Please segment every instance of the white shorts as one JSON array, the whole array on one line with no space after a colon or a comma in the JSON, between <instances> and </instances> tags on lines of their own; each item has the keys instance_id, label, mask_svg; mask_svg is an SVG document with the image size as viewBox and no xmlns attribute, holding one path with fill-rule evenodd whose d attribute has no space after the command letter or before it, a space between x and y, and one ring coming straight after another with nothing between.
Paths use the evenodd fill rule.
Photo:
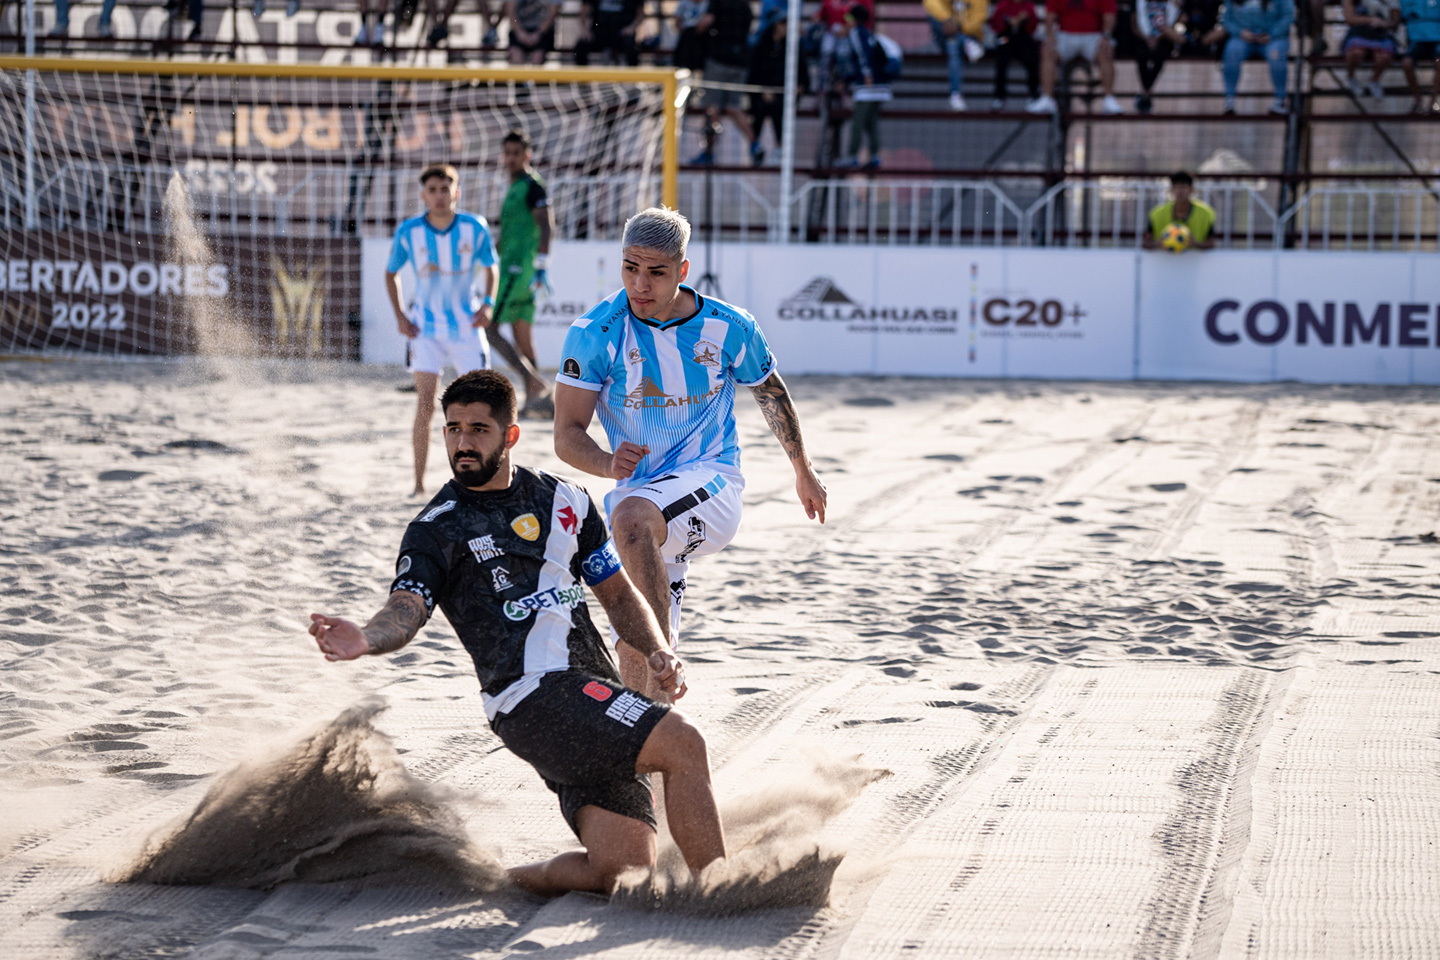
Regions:
<instances>
[{"instance_id":1,"label":"white shorts","mask_svg":"<svg viewBox=\"0 0 1440 960\"><path fill-rule=\"evenodd\" d=\"M738 470L723 464L705 463L682 467L638 486L617 487L605 496L606 512L610 515L622 500L638 497L654 503L662 512L667 524L667 537L661 548L669 580L671 600L671 639L677 648L682 604L687 584L689 561L717 553L730 543L738 531L741 517L744 480ZM612 643L617 639L612 629Z\"/></svg>"},{"instance_id":2,"label":"white shorts","mask_svg":"<svg viewBox=\"0 0 1440 960\"><path fill-rule=\"evenodd\" d=\"M1101 33L1069 33L1057 30L1056 37L1059 60L1063 64L1073 59L1080 58L1093 62L1097 59L1099 45L1102 38Z\"/></svg>"},{"instance_id":3,"label":"white shorts","mask_svg":"<svg viewBox=\"0 0 1440 960\"><path fill-rule=\"evenodd\" d=\"M457 375L489 367L489 357L488 344L482 331L476 330L475 335L452 341L419 336L410 339L407 366L411 372L440 375L448 362L455 370Z\"/></svg>"}]
</instances>

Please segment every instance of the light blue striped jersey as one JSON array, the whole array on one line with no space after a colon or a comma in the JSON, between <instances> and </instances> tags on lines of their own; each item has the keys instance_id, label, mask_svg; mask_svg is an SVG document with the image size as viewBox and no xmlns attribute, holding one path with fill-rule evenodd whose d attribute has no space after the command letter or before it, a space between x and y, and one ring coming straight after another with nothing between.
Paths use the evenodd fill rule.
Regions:
<instances>
[{"instance_id":1,"label":"light blue striped jersey","mask_svg":"<svg viewBox=\"0 0 1440 960\"><path fill-rule=\"evenodd\" d=\"M437 231L424 215L404 221L397 230L386 270L395 274L408 262L413 264L417 280L409 312L410 321L419 327L421 336L443 340L453 340L480 335L472 326L472 316L482 303L474 283L477 266L495 267L497 261L494 243L485 218L459 211L445 231Z\"/></svg>"},{"instance_id":2,"label":"light blue striped jersey","mask_svg":"<svg viewBox=\"0 0 1440 960\"><path fill-rule=\"evenodd\" d=\"M598 416L613 448L626 441L651 448L634 475L619 487L635 486L685 465L709 461L740 468L740 452L733 410L736 385L755 386L775 370L775 361L765 337L753 317L744 310L714 298L703 298L690 287L681 288L694 295L699 309L688 317L662 323L638 318L631 311L623 288L572 323L565 340L557 382L601 393L597 403Z\"/></svg>"}]
</instances>

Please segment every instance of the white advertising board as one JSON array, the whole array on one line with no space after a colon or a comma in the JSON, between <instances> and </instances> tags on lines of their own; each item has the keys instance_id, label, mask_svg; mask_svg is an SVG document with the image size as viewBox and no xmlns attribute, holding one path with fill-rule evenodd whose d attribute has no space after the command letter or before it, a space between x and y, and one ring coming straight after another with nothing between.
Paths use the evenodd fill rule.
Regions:
<instances>
[{"instance_id":1,"label":"white advertising board","mask_svg":"<svg viewBox=\"0 0 1440 960\"><path fill-rule=\"evenodd\" d=\"M1193 257L1154 255L1143 257L1139 285L1140 377L1158 379L1295 380L1311 382L1398 384L1440 382L1440 259L1432 255L1279 252L1257 253L1216 251Z\"/></svg>"},{"instance_id":2,"label":"white advertising board","mask_svg":"<svg viewBox=\"0 0 1440 960\"><path fill-rule=\"evenodd\" d=\"M1160 252L815 245L716 244L708 253L699 238L692 241L689 283L713 293L705 274L711 273L721 296L753 313L775 349L781 371L793 373L1078 379L1284 380L1348 383L1440 383L1440 257L1432 255L1262 251ZM535 343L543 367L558 367L565 331L573 319L620 286L619 244L609 241L562 241L551 252L553 294L536 308ZM365 241L362 357L368 363L402 363L405 352L382 282L389 240Z\"/></svg>"}]
</instances>

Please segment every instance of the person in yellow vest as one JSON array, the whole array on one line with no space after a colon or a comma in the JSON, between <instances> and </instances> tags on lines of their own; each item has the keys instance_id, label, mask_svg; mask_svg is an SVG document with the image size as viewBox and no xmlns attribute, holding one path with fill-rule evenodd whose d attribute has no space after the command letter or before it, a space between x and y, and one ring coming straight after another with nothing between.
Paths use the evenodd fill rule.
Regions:
<instances>
[{"instance_id":1,"label":"person in yellow vest","mask_svg":"<svg viewBox=\"0 0 1440 960\"><path fill-rule=\"evenodd\" d=\"M1191 234L1190 248L1211 249L1214 245L1212 233L1216 218L1215 210L1204 202L1193 198L1193 178L1188 172L1180 171L1170 176L1171 190L1171 199L1153 208L1149 213L1143 244L1146 249L1154 249L1160 246L1161 237L1166 227L1174 222L1187 226Z\"/></svg>"},{"instance_id":2,"label":"person in yellow vest","mask_svg":"<svg viewBox=\"0 0 1440 960\"><path fill-rule=\"evenodd\" d=\"M923 6L929 18L933 36L936 43L945 54L947 59L951 110L964 111L966 107L963 95L964 58L977 59L984 53L979 41L989 10L988 0L924 0Z\"/></svg>"}]
</instances>

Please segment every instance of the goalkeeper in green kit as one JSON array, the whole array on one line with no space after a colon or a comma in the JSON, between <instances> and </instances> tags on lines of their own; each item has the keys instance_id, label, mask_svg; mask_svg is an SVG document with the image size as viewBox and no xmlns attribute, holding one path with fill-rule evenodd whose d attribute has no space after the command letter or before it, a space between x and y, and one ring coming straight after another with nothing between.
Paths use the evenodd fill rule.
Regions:
<instances>
[{"instance_id":1,"label":"goalkeeper in green kit","mask_svg":"<svg viewBox=\"0 0 1440 960\"><path fill-rule=\"evenodd\" d=\"M551 292L547 274L549 248L555 224L544 185L531 167L532 149L527 135L514 129L502 140L502 165L511 181L503 202L499 226L499 284L492 323L486 329L488 339L497 352L524 377L525 403L519 414L523 417L553 418L554 406L549 388L539 372L532 336L537 292ZM508 324L513 330L514 346L504 338L499 329Z\"/></svg>"}]
</instances>

